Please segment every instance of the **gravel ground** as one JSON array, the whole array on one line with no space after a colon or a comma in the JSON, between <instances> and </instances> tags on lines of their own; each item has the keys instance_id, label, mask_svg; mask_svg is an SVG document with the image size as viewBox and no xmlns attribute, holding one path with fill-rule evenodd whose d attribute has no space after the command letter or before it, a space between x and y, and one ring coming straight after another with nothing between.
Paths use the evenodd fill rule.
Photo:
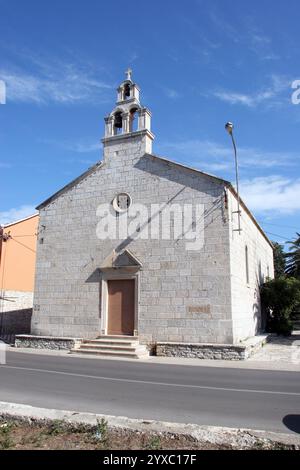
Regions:
<instances>
[{"instance_id":1,"label":"gravel ground","mask_svg":"<svg viewBox=\"0 0 300 470\"><path fill-rule=\"evenodd\" d=\"M300 445L286 444L255 436L249 432L237 430L233 440L231 434L224 432L223 437L223 443L220 442L220 437L216 440L213 435L201 436L167 432L149 432L127 429L110 428L104 419L98 420L96 426L87 425L83 423L71 424L63 420L43 421L38 421L26 419L2 417L0 421L0 450L126 450L217 450L236 450L240 449L255 450L300 450Z\"/></svg>"}]
</instances>

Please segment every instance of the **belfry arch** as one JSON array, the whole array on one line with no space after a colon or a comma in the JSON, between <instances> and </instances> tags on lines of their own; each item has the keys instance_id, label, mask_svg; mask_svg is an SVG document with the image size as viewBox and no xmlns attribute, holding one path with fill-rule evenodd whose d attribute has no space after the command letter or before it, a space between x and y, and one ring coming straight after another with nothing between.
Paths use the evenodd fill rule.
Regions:
<instances>
[{"instance_id":1,"label":"belfry arch","mask_svg":"<svg viewBox=\"0 0 300 470\"><path fill-rule=\"evenodd\" d=\"M132 79L132 70L128 69L126 72L126 79L120 85L117 90L117 97L116 108L112 111L110 115L105 118L105 137L119 136L125 134L134 133L147 130L151 132L151 114L149 110L141 105L140 100L140 90L137 84Z\"/></svg>"}]
</instances>

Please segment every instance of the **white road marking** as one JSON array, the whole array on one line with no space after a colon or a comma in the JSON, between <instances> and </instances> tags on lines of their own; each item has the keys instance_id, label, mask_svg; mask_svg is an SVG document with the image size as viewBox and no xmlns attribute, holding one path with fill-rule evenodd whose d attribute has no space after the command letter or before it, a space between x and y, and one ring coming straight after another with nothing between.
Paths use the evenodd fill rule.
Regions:
<instances>
[{"instance_id":1,"label":"white road marking","mask_svg":"<svg viewBox=\"0 0 300 470\"><path fill-rule=\"evenodd\" d=\"M275 391L252 389L242 389L222 387L205 386L201 385L183 384L171 383L148 381L129 379L89 375L58 371L50 370L46 370L34 368L30 368L14 366L2 365L0 368L7 369L11 369L45 373L70 376L98 380L102 380L119 382L138 383L148 385L154 385L171 387L186 388L200 389L220 391L242 392L251 393L268 394L277 395L300 396L300 392L293 392Z\"/></svg>"}]
</instances>

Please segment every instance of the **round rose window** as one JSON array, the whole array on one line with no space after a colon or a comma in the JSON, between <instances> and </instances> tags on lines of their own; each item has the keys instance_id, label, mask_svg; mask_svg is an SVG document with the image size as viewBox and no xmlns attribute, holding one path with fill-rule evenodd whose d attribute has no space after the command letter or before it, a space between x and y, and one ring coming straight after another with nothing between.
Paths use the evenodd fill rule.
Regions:
<instances>
[{"instance_id":1,"label":"round rose window","mask_svg":"<svg viewBox=\"0 0 300 470\"><path fill-rule=\"evenodd\" d=\"M123 212L127 211L131 204L131 198L129 194L125 193L118 193L120 194L116 195L112 202L114 210L117 212Z\"/></svg>"}]
</instances>

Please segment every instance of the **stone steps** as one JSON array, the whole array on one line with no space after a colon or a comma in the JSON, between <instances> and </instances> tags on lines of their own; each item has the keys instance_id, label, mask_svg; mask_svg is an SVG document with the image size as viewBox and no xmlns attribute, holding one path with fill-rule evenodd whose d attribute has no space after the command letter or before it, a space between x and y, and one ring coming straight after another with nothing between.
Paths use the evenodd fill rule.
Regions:
<instances>
[{"instance_id":1,"label":"stone steps","mask_svg":"<svg viewBox=\"0 0 300 470\"><path fill-rule=\"evenodd\" d=\"M130 341L139 341L138 336L120 335L104 335L91 339L87 339L83 341L97 341L112 340L114 341L123 340L127 342Z\"/></svg>"},{"instance_id":2,"label":"stone steps","mask_svg":"<svg viewBox=\"0 0 300 470\"><path fill-rule=\"evenodd\" d=\"M78 349L76 350L71 350L71 353L76 353L92 355L101 356L108 356L113 357L128 358L137 359L146 358L150 355L146 352L143 354L133 352L117 351L109 351L100 349L96 350L88 349Z\"/></svg>"},{"instance_id":3,"label":"stone steps","mask_svg":"<svg viewBox=\"0 0 300 470\"><path fill-rule=\"evenodd\" d=\"M139 342L136 340L130 342L122 340L117 339L115 341L111 339L107 340L106 339L100 340L97 339L93 340L83 340L83 343L82 341L81 346L89 344L90 345L99 346L103 345L108 346L112 345L115 346L128 346L128 344L133 345L139 345Z\"/></svg>"},{"instance_id":4,"label":"stone steps","mask_svg":"<svg viewBox=\"0 0 300 470\"><path fill-rule=\"evenodd\" d=\"M106 351L112 351L129 352L143 350L138 344L136 347L129 346L111 345L102 344L104 345L93 345L95 344L85 343L87 344L83 344L80 346L80 350L84 350L88 349L89 350L93 350L97 351L101 349L101 350Z\"/></svg>"},{"instance_id":5,"label":"stone steps","mask_svg":"<svg viewBox=\"0 0 300 470\"><path fill-rule=\"evenodd\" d=\"M71 349L70 353L90 354L92 355L131 358L137 359L141 358L145 358L149 356L149 352L145 346L139 344L138 337L122 336L115 336L109 335L98 338L83 340L78 347Z\"/></svg>"}]
</instances>

